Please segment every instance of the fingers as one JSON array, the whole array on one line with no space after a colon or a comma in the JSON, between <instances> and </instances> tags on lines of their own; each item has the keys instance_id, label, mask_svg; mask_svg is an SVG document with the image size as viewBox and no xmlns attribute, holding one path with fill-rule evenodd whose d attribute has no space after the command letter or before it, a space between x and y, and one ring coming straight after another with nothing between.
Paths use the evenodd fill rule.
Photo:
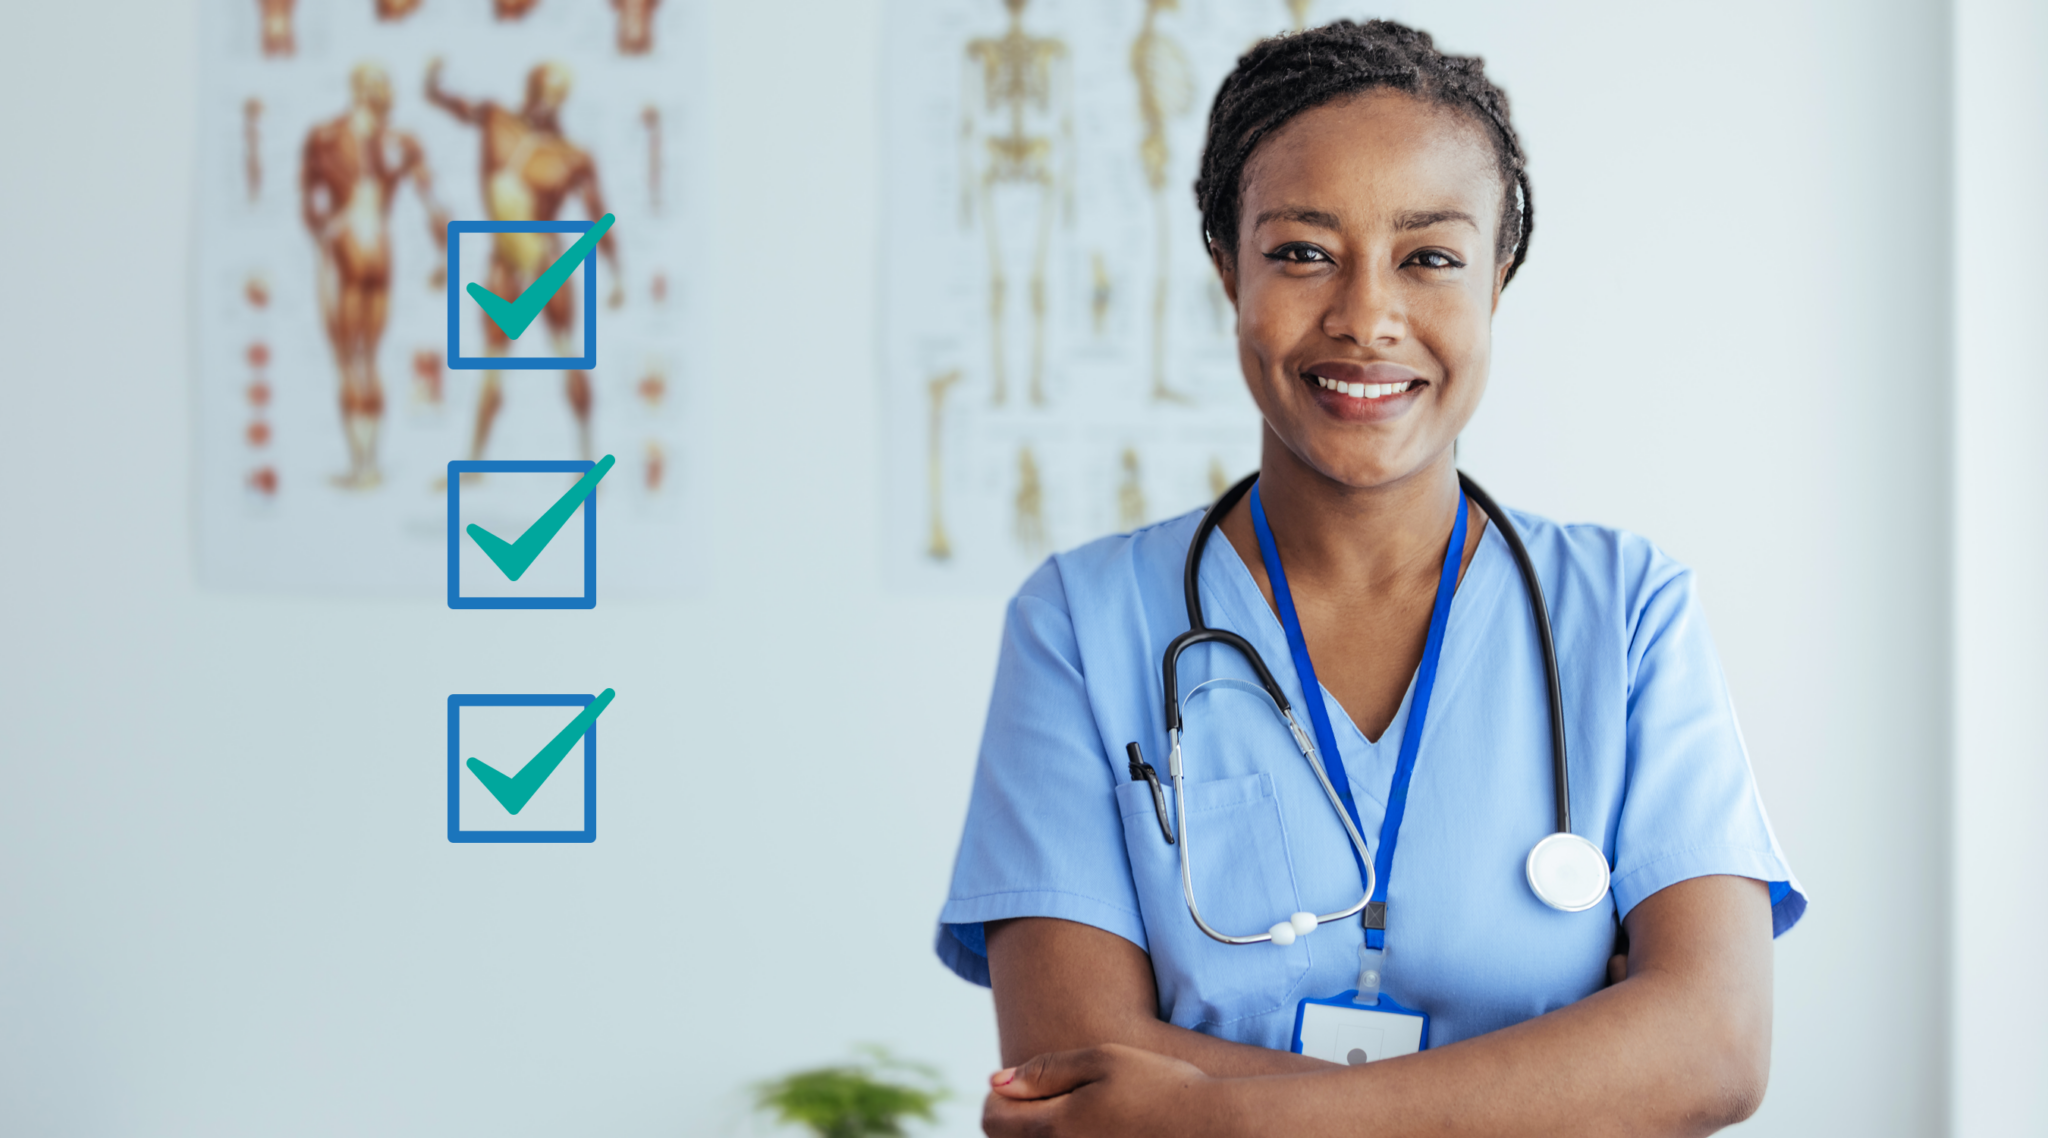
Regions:
<instances>
[{"instance_id":1,"label":"fingers","mask_svg":"<svg viewBox=\"0 0 2048 1138\"><path fill-rule=\"evenodd\" d=\"M991 1094L1006 1099L1023 1101L1049 1098L1069 1093L1079 1087L1103 1078L1112 1059L1108 1047L1044 1054L991 1076Z\"/></svg>"},{"instance_id":2,"label":"fingers","mask_svg":"<svg viewBox=\"0 0 2048 1138\"><path fill-rule=\"evenodd\" d=\"M1061 1099L1034 1102L1014 1101L992 1092L985 1100L982 1121L983 1133L991 1138L1036 1138L1056 1132L1062 1110L1069 1100Z\"/></svg>"}]
</instances>

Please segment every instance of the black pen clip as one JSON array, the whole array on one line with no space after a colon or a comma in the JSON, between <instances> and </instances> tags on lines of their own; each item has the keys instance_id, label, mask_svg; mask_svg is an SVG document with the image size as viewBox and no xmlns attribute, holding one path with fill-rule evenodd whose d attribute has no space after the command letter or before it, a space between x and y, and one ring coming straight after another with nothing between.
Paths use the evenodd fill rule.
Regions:
<instances>
[{"instance_id":1,"label":"black pen clip","mask_svg":"<svg viewBox=\"0 0 2048 1138\"><path fill-rule=\"evenodd\" d=\"M1127 744L1130 774L1133 782L1142 779L1149 785L1154 802L1157 820L1163 837L1169 846L1177 843L1168 821L1165 797L1155 769L1144 761L1139 744L1134 741Z\"/></svg>"}]
</instances>

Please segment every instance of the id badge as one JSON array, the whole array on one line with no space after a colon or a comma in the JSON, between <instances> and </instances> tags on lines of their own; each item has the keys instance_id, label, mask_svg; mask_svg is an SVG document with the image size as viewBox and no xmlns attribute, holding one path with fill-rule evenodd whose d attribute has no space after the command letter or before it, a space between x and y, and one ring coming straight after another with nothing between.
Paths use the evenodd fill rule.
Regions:
<instances>
[{"instance_id":1,"label":"id badge","mask_svg":"<svg viewBox=\"0 0 2048 1138\"><path fill-rule=\"evenodd\" d=\"M1361 945L1359 987L1328 998L1306 998L1298 1004L1291 1051L1341 1065L1357 1065L1427 1050L1429 1018L1426 1013L1400 1005L1381 990L1384 953Z\"/></svg>"},{"instance_id":2,"label":"id badge","mask_svg":"<svg viewBox=\"0 0 2048 1138\"><path fill-rule=\"evenodd\" d=\"M1409 1054L1428 1049L1428 1014L1401 1005L1383 993L1375 1006L1357 1003L1358 993L1353 989L1332 997L1303 999L1298 1006L1292 1044L1292 1051L1342 1065L1356 1065Z\"/></svg>"}]
</instances>

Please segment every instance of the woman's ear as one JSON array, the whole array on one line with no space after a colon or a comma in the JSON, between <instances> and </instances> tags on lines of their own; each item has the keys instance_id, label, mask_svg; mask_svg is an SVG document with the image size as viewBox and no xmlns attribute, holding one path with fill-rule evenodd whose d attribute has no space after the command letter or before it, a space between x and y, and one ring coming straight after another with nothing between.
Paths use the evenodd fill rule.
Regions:
<instances>
[{"instance_id":1,"label":"woman's ear","mask_svg":"<svg viewBox=\"0 0 2048 1138\"><path fill-rule=\"evenodd\" d=\"M1504 262L1497 267L1495 277L1495 282L1492 289L1492 300L1490 312L1497 313L1498 306L1509 274L1515 262L1511 259Z\"/></svg>"},{"instance_id":2,"label":"woman's ear","mask_svg":"<svg viewBox=\"0 0 2048 1138\"><path fill-rule=\"evenodd\" d=\"M1237 307L1238 297L1234 263L1234 259L1226 256L1212 241L1208 247L1212 263L1218 274L1224 292L1234 311Z\"/></svg>"}]
</instances>

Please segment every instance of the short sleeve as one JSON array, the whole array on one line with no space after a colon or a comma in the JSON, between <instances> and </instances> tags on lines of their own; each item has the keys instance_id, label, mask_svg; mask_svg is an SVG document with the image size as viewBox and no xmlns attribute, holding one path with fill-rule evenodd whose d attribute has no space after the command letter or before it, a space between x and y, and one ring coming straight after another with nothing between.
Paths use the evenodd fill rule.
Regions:
<instances>
[{"instance_id":1,"label":"short sleeve","mask_svg":"<svg viewBox=\"0 0 2048 1138\"><path fill-rule=\"evenodd\" d=\"M1779 847L1759 795L1723 675L1699 605L1691 572L1655 553L1644 576L1630 636L1627 717L1627 785L1616 838L1613 887L1620 915L1668 885L1696 877L1723 874L1755 878L1770 885L1774 937L1790 929L1803 915L1808 901Z\"/></svg>"},{"instance_id":2,"label":"short sleeve","mask_svg":"<svg viewBox=\"0 0 2048 1138\"><path fill-rule=\"evenodd\" d=\"M1073 624L1056 561L1048 561L1028 580L1010 606L972 792L949 895L941 913L935 947L941 959L961 977L984 986L989 983L983 922L1024 917L1054 917L1099 927L1145 947L1146 943L1115 799L1115 780L1086 690Z\"/></svg>"}]
</instances>

